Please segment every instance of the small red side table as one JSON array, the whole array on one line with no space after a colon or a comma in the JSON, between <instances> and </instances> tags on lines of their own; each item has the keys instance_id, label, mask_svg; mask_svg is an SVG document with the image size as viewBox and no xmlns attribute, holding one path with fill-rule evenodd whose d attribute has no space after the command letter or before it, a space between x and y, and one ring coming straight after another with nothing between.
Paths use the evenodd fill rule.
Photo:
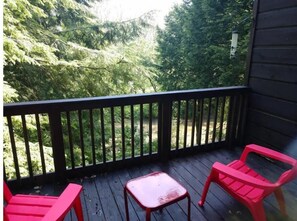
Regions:
<instances>
[{"instance_id":1,"label":"small red side table","mask_svg":"<svg viewBox=\"0 0 297 221\"><path fill-rule=\"evenodd\" d=\"M184 199L184 198L188 198L188 221L190 221L190 196L188 192L184 187L171 177L167 174L163 172L154 172L147 175L136 178L128 181L124 188L125 206L126 213L126 217L127 221L129 221L128 201L127 196L128 192L134 199L146 212L146 221L150 221L151 212L157 210L161 210L165 207L172 204Z\"/></svg>"}]
</instances>

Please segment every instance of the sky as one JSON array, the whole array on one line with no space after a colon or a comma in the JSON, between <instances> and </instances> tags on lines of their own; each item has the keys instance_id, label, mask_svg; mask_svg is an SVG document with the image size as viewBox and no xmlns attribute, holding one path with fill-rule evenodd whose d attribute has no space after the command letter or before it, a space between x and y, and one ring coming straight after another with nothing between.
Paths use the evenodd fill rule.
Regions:
<instances>
[{"instance_id":1,"label":"sky","mask_svg":"<svg viewBox=\"0 0 297 221\"><path fill-rule=\"evenodd\" d=\"M180 4L184 0L103 0L102 2L98 2L94 4L93 8L93 12L102 20L117 21L123 21L138 17L150 11L155 10L156 12L156 23L160 28L164 27L164 18L169 12L172 7L176 4Z\"/></svg>"}]
</instances>

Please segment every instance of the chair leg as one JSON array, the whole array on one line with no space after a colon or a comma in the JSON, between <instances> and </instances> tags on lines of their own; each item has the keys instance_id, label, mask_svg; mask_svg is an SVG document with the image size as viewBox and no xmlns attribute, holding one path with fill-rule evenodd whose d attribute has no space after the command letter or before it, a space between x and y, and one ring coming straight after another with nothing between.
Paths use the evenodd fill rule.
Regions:
<instances>
[{"instance_id":1,"label":"chair leg","mask_svg":"<svg viewBox=\"0 0 297 221\"><path fill-rule=\"evenodd\" d=\"M257 202L259 203L253 203L253 204L249 206L250 211L253 217L254 221L266 221L266 216L262 201Z\"/></svg>"},{"instance_id":2,"label":"chair leg","mask_svg":"<svg viewBox=\"0 0 297 221\"><path fill-rule=\"evenodd\" d=\"M203 206L205 202L206 196L210 185L212 181L212 172L208 177L204 187L201 199L198 203L199 206Z\"/></svg>"},{"instance_id":3,"label":"chair leg","mask_svg":"<svg viewBox=\"0 0 297 221\"><path fill-rule=\"evenodd\" d=\"M128 205L128 201L126 187L124 187L124 193L125 205L126 217L126 221L129 221L129 214Z\"/></svg>"},{"instance_id":4,"label":"chair leg","mask_svg":"<svg viewBox=\"0 0 297 221\"><path fill-rule=\"evenodd\" d=\"M286 216L287 216L287 214L285 204L285 199L282 191L281 188L277 188L274 193L279 205L281 213Z\"/></svg>"},{"instance_id":5,"label":"chair leg","mask_svg":"<svg viewBox=\"0 0 297 221\"><path fill-rule=\"evenodd\" d=\"M84 220L83 217L82 207L81 203L80 196L76 196L78 197L76 198L73 205L77 218L78 221L82 221Z\"/></svg>"}]
</instances>

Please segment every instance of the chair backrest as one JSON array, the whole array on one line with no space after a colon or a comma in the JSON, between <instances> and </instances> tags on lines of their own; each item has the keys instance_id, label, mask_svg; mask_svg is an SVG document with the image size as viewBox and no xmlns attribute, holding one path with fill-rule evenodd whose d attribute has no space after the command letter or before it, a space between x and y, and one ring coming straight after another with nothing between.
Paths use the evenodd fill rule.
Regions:
<instances>
[{"instance_id":1,"label":"chair backrest","mask_svg":"<svg viewBox=\"0 0 297 221\"><path fill-rule=\"evenodd\" d=\"M286 171L282 174L281 175L278 180L277 182L281 185L282 185L291 181L297 177L297 161L296 161L292 168L292 169Z\"/></svg>"},{"instance_id":2,"label":"chair backrest","mask_svg":"<svg viewBox=\"0 0 297 221\"><path fill-rule=\"evenodd\" d=\"M4 200L7 202L9 202L9 201L12 197L13 196L9 188L6 183L7 182L3 182L4 187L3 185L4 196Z\"/></svg>"},{"instance_id":3,"label":"chair backrest","mask_svg":"<svg viewBox=\"0 0 297 221\"><path fill-rule=\"evenodd\" d=\"M297 177L297 160L291 157L284 154L271 149L254 144L250 144L245 147L245 148L243 152L240 157L240 161L245 162L249 153L253 152L272 159L278 161L288 164L292 166L292 168L284 172L279 178L276 183L279 186L289 182Z\"/></svg>"}]
</instances>

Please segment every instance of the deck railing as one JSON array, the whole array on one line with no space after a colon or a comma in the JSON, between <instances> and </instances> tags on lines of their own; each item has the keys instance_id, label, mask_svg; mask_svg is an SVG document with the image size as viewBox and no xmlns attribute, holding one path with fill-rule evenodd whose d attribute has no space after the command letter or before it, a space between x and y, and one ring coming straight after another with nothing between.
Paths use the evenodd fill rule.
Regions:
<instances>
[{"instance_id":1,"label":"deck railing","mask_svg":"<svg viewBox=\"0 0 297 221\"><path fill-rule=\"evenodd\" d=\"M4 179L13 185L38 184L54 180L58 182L69 178L89 175L120 167L158 160L166 161L170 157L226 146L242 143L248 87L228 87L219 88L178 91L136 95L113 96L77 99L55 100L4 104L4 113L4 140Z\"/></svg>"}]
</instances>

